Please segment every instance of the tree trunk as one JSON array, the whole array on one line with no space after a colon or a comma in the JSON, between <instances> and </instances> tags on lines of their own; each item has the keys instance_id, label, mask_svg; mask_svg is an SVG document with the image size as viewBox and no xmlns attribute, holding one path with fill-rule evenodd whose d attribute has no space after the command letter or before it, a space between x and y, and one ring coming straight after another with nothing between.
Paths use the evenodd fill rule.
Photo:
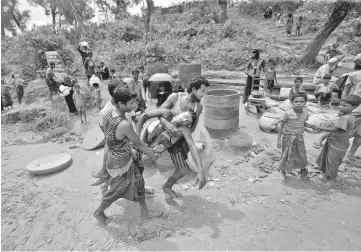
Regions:
<instances>
[{"instance_id":1,"label":"tree trunk","mask_svg":"<svg viewBox=\"0 0 361 252\"><path fill-rule=\"evenodd\" d=\"M146 37L145 44L147 44L148 40L148 35L150 26L150 22L151 14L153 6L153 1L151 0L146 0L147 6L146 21L145 19L146 23L145 22L146 30Z\"/></svg>"},{"instance_id":2,"label":"tree trunk","mask_svg":"<svg viewBox=\"0 0 361 252\"><path fill-rule=\"evenodd\" d=\"M305 51L303 58L304 64L308 64L312 63L319 52L322 46L326 41L331 34L338 26L344 19L347 15L349 11L353 6L353 3L350 1L339 1L335 3L333 11L327 21L321 30L317 34L310 44L308 46Z\"/></svg>"},{"instance_id":3,"label":"tree trunk","mask_svg":"<svg viewBox=\"0 0 361 252\"><path fill-rule=\"evenodd\" d=\"M56 11L56 7L53 7L52 5L51 10L52 19L53 29L53 34L56 34L56 15L57 15Z\"/></svg>"}]
</instances>

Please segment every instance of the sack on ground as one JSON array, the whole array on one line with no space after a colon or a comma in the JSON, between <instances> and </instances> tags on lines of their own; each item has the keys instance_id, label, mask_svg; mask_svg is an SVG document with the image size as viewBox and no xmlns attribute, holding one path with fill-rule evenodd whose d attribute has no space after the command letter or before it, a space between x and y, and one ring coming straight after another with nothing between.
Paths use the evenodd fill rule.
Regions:
<instances>
[{"instance_id":1,"label":"sack on ground","mask_svg":"<svg viewBox=\"0 0 361 252\"><path fill-rule=\"evenodd\" d=\"M311 113L312 114L321 114L322 112L323 111L319 108L311 106L307 104L305 107L305 109L306 111Z\"/></svg>"},{"instance_id":2,"label":"sack on ground","mask_svg":"<svg viewBox=\"0 0 361 252\"><path fill-rule=\"evenodd\" d=\"M268 97L266 97L266 108L278 107L279 105L280 104L276 101Z\"/></svg>"},{"instance_id":3,"label":"sack on ground","mask_svg":"<svg viewBox=\"0 0 361 252\"><path fill-rule=\"evenodd\" d=\"M280 97L283 98L288 98L291 90L291 88L281 88L280 91Z\"/></svg>"},{"instance_id":4,"label":"sack on ground","mask_svg":"<svg viewBox=\"0 0 361 252\"><path fill-rule=\"evenodd\" d=\"M277 114L282 116L285 112L286 111L284 111L278 107L274 107L267 109L268 112L273 114Z\"/></svg>"},{"instance_id":5,"label":"sack on ground","mask_svg":"<svg viewBox=\"0 0 361 252\"><path fill-rule=\"evenodd\" d=\"M278 106L278 108L284 111L287 111L293 108L293 106L290 100L288 99L286 100L282 103L282 104Z\"/></svg>"},{"instance_id":6,"label":"sack on ground","mask_svg":"<svg viewBox=\"0 0 361 252\"><path fill-rule=\"evenodd\" d=\"M268 133L276 129L279 122L281 118L281 115L269 113L268 114L267 112L263 114L259 121L259 126L261 130Z\"/></svg>"},{"instance_id":7,"label":"sack on ground","mask_svg":"<svg viewBox=\"0 0 361 252\"><path fill-rule=\"evenodd\" d=\"M339 118L337 116L324 113L320 113L322 114L311 114L308 119L307 122L309 124L313 126L316 126L321 127L319 126L325 127L329 127L335 124Z\"/></svg>"}]
</instances>

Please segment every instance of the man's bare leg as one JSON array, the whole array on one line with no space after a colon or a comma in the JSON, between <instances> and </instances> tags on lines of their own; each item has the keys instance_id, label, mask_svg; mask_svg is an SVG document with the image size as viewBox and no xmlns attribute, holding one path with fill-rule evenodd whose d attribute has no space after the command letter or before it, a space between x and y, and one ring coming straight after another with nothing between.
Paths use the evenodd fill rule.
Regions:
<instances>
[{"instance_id":1,"label":"man's bare leg","mask_svg":"<svg viewBox=\"0 0 361 252\"><path fill-rule=\"evenodd\" d=\"M104 212L112 203L113 202L105 201L103 200L98 208L93 214L94 217L102 224L106 224L109 219L105 214Z\"/></svg>"},{"instance_id":2,"label":"man's bare leg","mask_svg":"<svg viewBox=\"0 0 361 252\"><path fill-rule=\"evenodd\" d=\"M172 189L173 185L183 177L187 174L185 172L178 169L176 169L174 173L172 175L166 182L163 186L163 190L167 198L180 197L183 195L177 192Z\"/></svg>"},{"instance_id":3,"label":"man's bare leg","mask_svg":"<svg viewBox=\"0 0 361 252\"><path fill-rule=\"evenodd\" d=\"M92 186L96 186L101 184L107 181L109 175L106 170L106 165L108 154L108 148L105 146L104 150L103 161L102 169L98 172L96 173L92 173L92 176L95 178L99 178L99 180L92 184Z\"/></svg>"}]
</instances>

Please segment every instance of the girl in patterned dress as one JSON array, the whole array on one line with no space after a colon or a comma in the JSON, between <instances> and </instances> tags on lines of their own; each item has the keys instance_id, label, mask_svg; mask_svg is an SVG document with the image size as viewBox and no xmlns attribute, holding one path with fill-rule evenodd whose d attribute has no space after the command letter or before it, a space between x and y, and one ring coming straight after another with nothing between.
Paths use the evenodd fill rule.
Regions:
<instances>
[{"instance_id":1,"label":"girl in patterned dress","mask_svg":"<svg viewBox=\"0 0 361 252\"><path fill-rule=\"evenodd\" d=\"M110 176L108 184L109 186L107 191L103 196L101 204L93 215L97 220L104 224L106 223L107 219L104 212L112 203L120 198L124 198L135 202L139 202L142 218L148 218L148 211L145 200L145 195L144 180L140 171L136 164L132 150L133 146L143 152L155 161L157 157L139 138L134 131L132 124L126 118L125 114L130 112L137 107L136 94L125 87L119 86L114 91L113 96L115 107L107 116L105 120L104 129L108 151L108 157L106 163L106 170Z\"/></svg>"},{"instance_id":2,"label":"girl in patterned dress","mask_svg":"<svg viewBox=\"0 0 361 252\"><path fill-rule=\"evenodd\" d=\"M301 169L301 179L306 178L308 173L306 167L308 163L307 155L303 136L304 130L304 126L312 127L306 122L309 116L308 112L303 109L307 101L307 94L303 93L296 93L292 96L291 100L293 104L293 108L285 113L281 119L280 130L279 128L278 136L277 147L282 148L282 152L279 166L282 176L282 181L285 182L286 180L286 173L290 173L295 169Z\"/></svg>"}]
</instances>

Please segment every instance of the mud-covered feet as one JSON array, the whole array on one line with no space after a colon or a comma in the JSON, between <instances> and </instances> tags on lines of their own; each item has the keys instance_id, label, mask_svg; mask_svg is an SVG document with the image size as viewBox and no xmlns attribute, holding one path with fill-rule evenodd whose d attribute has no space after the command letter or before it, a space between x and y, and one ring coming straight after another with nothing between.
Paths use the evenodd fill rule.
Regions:
<instances>
[{"instance_id":1,"label":"mud-covered feet","mask_svg":"<svg viewBox=\"0 0 361 252\"><path fill-rule=\"evenodd\" d=\"M172 199L174 196L172 190L170 188L166 187L163 186L163 191L165 195L166 199Z\"/></svg>"},{"instance_id":2,"label":"mud-covered feet","mask_svg":"<svg viewBox=\"0 0 361 252\"><path fill-rule=\"evenodd\" d=\"M106 225L109 220L109 219L104 213L104 212L97 210L93 213L93 216L97 219L100 224Z\"/></svg>"},{"instance_id":3,"label":"mud-covered feet","mask_svg":"<svg viewBox=\"0 0 361 252\"><path fill-rule=\"evenodd\" d=\"M108 181L107 180L106 178L99 178L97 181L90 185L93 186L97 186L102 184Z\"/></svg>"},{"instance_id":4,"label":"mud-covered feet","mask_svg":"<svg viewBox=\"0 0 361 252\"><path fill-rule=\"evenodd\" d=\"M281 178L280 176L280 178L282 183L285 183L287 179L286 173L284 171L280 171Z\"/></svg>"},{"instance_id":5,"label":"mud-covered feet","mask_svg":"<svg viewBox=\"0 0 361 252\"><path fill-rule=\"evenodd\" d=\"M92 172L92 177L97 178L107 178L108 176L109 175L102 173L104 172L98 171L100 172Z\"/></svg>"}]
</instances>

